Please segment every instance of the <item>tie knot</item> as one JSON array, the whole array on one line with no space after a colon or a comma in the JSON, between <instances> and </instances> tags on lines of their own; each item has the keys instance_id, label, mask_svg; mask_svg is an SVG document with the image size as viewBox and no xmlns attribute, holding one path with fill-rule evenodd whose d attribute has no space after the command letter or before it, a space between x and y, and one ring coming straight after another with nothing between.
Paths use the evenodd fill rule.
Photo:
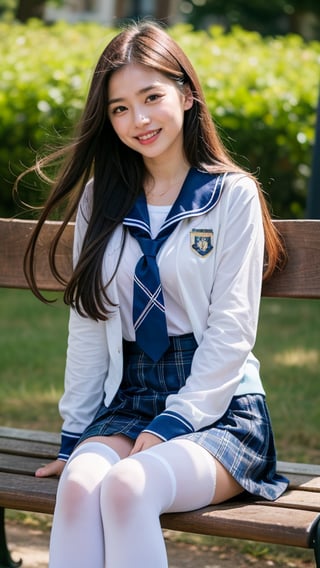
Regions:
<instances>
[{"instance_id":1,"label":"tie knot","mask_svg":"<svg viewBox=\"0 0 320 568\"><path fill-rule=\"evenodd\" d=\"M149 256L155 258L161 246L162 242L162 240L153 240L149 238L141 238L141 237L138 239L141 249L145 256Z\"/></svg>"}]
</instances>

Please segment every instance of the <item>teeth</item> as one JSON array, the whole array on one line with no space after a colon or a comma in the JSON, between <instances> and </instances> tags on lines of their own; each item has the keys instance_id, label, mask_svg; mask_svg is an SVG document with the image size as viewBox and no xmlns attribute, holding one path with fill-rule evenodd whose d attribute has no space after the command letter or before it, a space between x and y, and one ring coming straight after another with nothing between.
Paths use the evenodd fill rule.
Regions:
<instances>
[{"instance_id":1,"label":"teeth","mask_svg":"<svg viewBox=\"0 0 320 568\"><path fill-rule=\"evenodd\" d=\"M158 131L154 131L150 133L143 136L140 136L139 139L142 140L147 140L151 138L155 135L156 135Z\"/></svg>"}]
</instances>

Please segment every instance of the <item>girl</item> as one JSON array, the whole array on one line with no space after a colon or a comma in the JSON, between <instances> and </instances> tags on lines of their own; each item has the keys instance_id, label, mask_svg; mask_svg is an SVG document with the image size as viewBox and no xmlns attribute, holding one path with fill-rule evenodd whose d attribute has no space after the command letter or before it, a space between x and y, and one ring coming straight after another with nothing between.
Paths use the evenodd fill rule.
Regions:
<instances>
[{"instance_id":1,"label":"girl","mask_svg":"<svg viewBox=\"0 0 320 568\"><path fill-rule=\"evenodd\" d=\"M268 278L285 255L257 181L234 164L219 140L194 69L178 45L157 24L143 23L124 30L107 45L96 67L76 142L61 153L67 157L31 239L24 266L32 290L43 300L34 278L36 247L42 225L52 211L73 194L64 219L64 227L77 211L74 245L74 270L65 292L65 302L71 306L64 392L59 406L63 422L61 450L57 460L36 471L38 477L61 475L50 543L50 568L140 568L144 566L163 568L168 564L158 516L165 512L187 511L224 501L244 491L265 499L275 499L287 488L287 480L277 475L274 442L257 360L251 352L256 334L262 277ZM55 264L56 237L50 256L52 271L59 277Z\"/></svg>"}]
</instances>

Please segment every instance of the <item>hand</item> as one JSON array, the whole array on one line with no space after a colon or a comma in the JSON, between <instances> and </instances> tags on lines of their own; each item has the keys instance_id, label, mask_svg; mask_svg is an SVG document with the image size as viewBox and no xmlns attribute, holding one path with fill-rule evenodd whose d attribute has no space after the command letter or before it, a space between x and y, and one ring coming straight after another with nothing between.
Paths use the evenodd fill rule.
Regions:
<instances>
[{"instance_id":1,"label":"hand","mask_svg":"<svg viewBox=\"0 0 320 568\"><path fill-rule=\"evenodd\" d=\"M163 440L161 439L157 436L153 434L146 432L142 432L138 437L129 455L133 455L139 452L147 449L158 444L163 443Z\"/></svg>"},{"instance_id":2,"label":"hand","mask_svg":"<svg viewBox=\"0 0 320 568\"><path fill-rule=\"evenodd\" d=\"M35 476L38 477L45 477L56 476L60 477L61 474L64 468L66 462L58 459L52 462L51 462L40 468L35 471Z\"/></svg>"}]
</instances>

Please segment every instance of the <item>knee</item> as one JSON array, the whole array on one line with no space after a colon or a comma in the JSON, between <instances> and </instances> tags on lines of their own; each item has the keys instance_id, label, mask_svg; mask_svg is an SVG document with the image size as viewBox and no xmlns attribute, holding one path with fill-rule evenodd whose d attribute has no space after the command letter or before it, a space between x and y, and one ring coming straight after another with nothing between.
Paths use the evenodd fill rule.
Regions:
<instances>
[{"instance_id":1,"label":"knee","mask_svg":"<svg viewBox=\"0 0 320 568\"><path fill-rule=\"evenodd\" d=\"M96 459L93 465L85 456L79 454L72 458L67 464L60 479L57 496L57 505L64 516L68 521L85 514L86 508L92 503L99 503L100 486L104 471Z\"/></svg>"},{"instance_id":2,"label":"knee","mask_svg":"<svg viewBox=\"0 0 320 568\"><path fill-rule=\"evenodd\" d=\"M78 473L76 477L67 473L60 479L58 492L57 495L57 503L56 507L59 507L59 509L68 522L71 522L73 518L78 518L82 513L89 496L89 491L86 485L85 474Z\"/></svg>"},{"instance_id":3,"label":"knee","mask_svg":"<svg viewBox=\"0 0 320 568\"><path fill-rule=\"evenodd\" d=\"M131 515L136 506L140 503L143 496L143 492L146 482L145 477L145 473L141 464L133 458L127 458L114 465L102 483L101 492L101 508L102 514L112 515L113 519L122 522Z\"/></svg>"}]
</instances>

